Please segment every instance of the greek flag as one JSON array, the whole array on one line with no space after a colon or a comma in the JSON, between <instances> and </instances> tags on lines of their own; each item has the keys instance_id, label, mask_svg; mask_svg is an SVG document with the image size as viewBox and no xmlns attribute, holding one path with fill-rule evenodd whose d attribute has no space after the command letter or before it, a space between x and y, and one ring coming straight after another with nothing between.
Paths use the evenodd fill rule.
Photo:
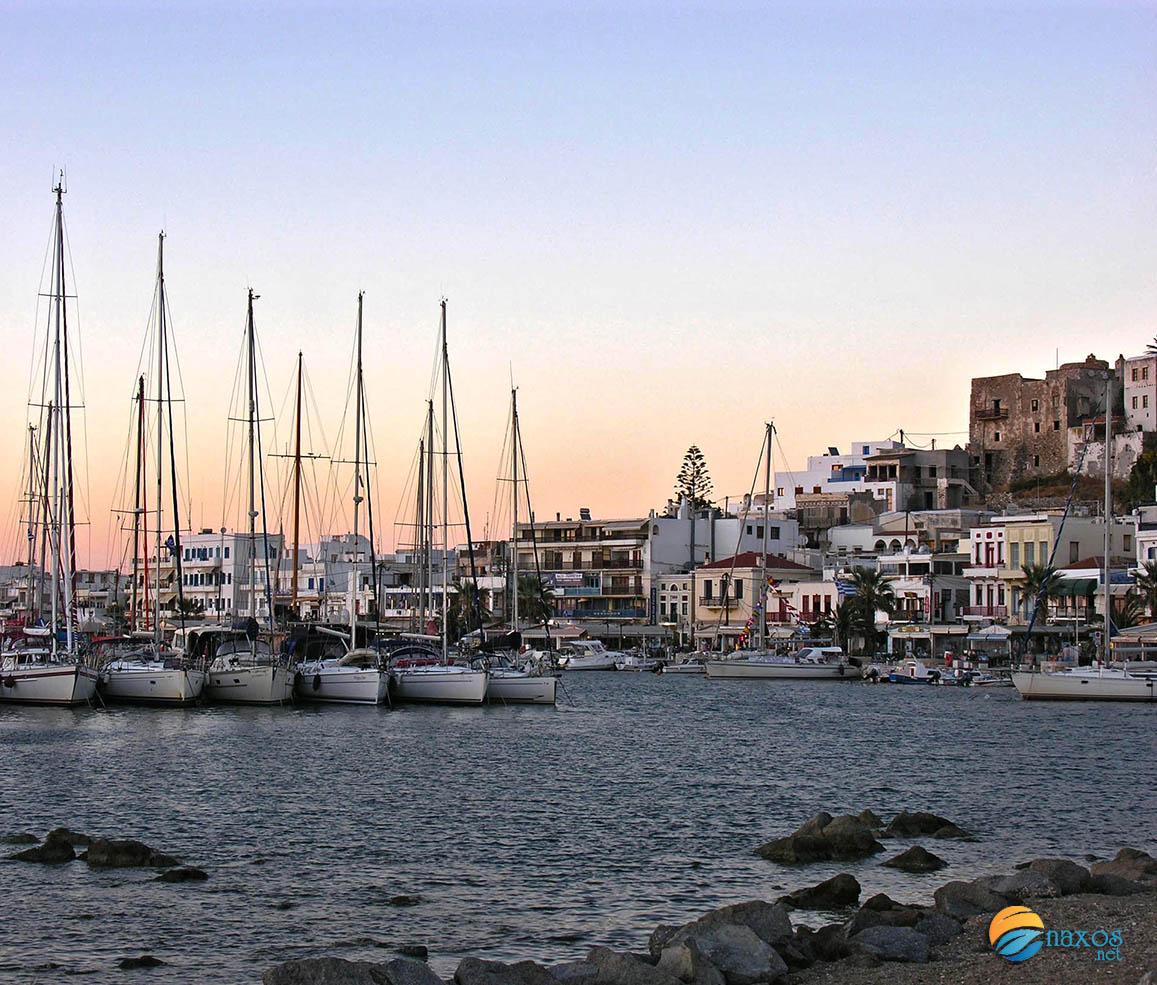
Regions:
<instances>
[{"instance_id":1,"label":"greek flag","mask_svg":"<svg viewBox=\"0 0 1157 985\"><path fill-rule=\"evenodd\" d=\"M837 590L838 596L840 599L858 594L854 582L842 581L837 579L835 583Z\"/></svg>"},{"instance_id":2,"label":"greek flag","mask_svg":"<svg viewBox=\"0 0 1157 985\"><path fill-rule=\"evenodd\" d=\"M172 534L170 534L165 542L165 546L171 556L175 555L176 547L174 538Z\"/></svg>"}]
</instances>

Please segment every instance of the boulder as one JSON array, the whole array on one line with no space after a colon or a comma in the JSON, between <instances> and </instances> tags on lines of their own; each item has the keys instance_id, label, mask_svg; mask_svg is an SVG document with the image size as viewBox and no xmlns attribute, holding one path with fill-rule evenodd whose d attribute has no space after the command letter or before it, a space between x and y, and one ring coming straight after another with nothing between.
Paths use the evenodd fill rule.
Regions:
<instances>
[{"instance_id":1,"label":"boulder","mask_svg":"<svg viewBox=\"0 0 1157 985\"><path fill-rule=\"evenodd\" d=\"M847 873L841 873L814 886L798 890L783 898L782 902L795 908L812 910L823 909L834 909L856 905L859 899L861 888L855 877Z\"/></svg>"},{"instance_id":2,"label":"boulder","mask_svg":"<svg viewBox=\"0 0 1157 985\"><path fill-rule=\"evenodd\" d=\"M57 840L66 841L70 844L77 847L84 847L88 845L91 839L87 835L77 832L71 830L66 827L58 827L50 831L46 836L45 841L52 840Z\"/></svg>"},{"instance_id":3,"label":"boulder","mask_svg":"<svg viewBox=\"0 0 1157 985\"><path fill-rule=\"evenodd\" d=\"M90 866L98 868L133 867L171 867L179 864L178 859L156 851L143 843L132 839L116 840L95 838L90 840L87 852L82 856Z\"/></svg>"},{"instance_id":4,"label":"boulder","mask_svg":"<svg viewBox=\"0 0 1157 985\"><path fill-rule=\"evenodd\" d=\"M934 891L935 909L960 921L981 914L991 915L1008 905L1010 901L990 889L976 883L957 881L952 881Z\"/></svg>"},{"instance_id":5,"label":"boulder","mask_svg":"<svg viewBox=\"0 0 1157 985\"><path fill-rule=\"evenodd\" d=\"M683 981L692 982L709 982L717 977L710 972L716 969L725 985L753 985L774 980L787 974L787 965L773 947L761 938L749 927L736 923L716 922L697 927L686 935L680 934L663 950L658 967Z\"/></svg>"},{"instance_id":6,"label":"boulder","mask_svg":"<svg viewBox=\"0 0 1157 985\"><path fill-rule=\"evenodd\" d=\"M657 961L663 948L680 929L677 925L660 924L651 934L648 939L648 950L652 958Z\"/></svg>"},{"instance_id":7,"label":"boulder","mask_svg":"<svg viewBox=\"0 0 1157 985\"><path fill-rule=\"evenodd\" d=\"M130 957L122 958L118 963L118 968L126 970L164 966L166 962L146 953L137 957Z\"/></svg>"},{"instance_id":8,"label":"boulder","mask_svg":"<svg viewBox=\"0 0 1157 985\"><path fill-rule=\"evenodd\" d=\"M285 962L265 971L262 975L262 985L393 985L386 974L384 965L363 961L352 961L330 957L324 957Z\"/></svg>"},{"instance_id":9,"label":"boulder","mask_svg":"<svg viewBox=\"0 0 1157 985\"><path fill-rule=\"evenodd\" d=\"M594 981L595 985L676 985L680 980L663 970L644 961L632 954L613 951L604 947L595 947L589 953L586 960L598 968Z\"/></svg>"},{"instance_id":10,"label":"boulder","mask_svg":"<svg viewBox=\"0 0 1157 985\"><path fill-rule=\"evenodd\" d=\"M208 879L208 874L202 870L194 867L179 867L168 869L157 876L154 881L158 881L170 883L180 883L192 881L204 881Z\"/></svg>"},{"instance_id":11,"label":"boulder","mask_svg":"<svg viewBox=\"0 0 1157 985\"><path fill-rule=\"evenodd\" d=\"M1086 891L1090 878L1089 870L1074 862L1064 859L1037 859L1027 865L1028 870L1042 874L1059 889L1062 895L1069 895Z\"/></svg>"},{"instance_id":12,"label":"boulder","mask_svg":"<svg viewBox=\"0 0 1157 985\"><path fill-rule=\"evenodd\" d=\"M1157 860L1145 852L1136 849L1124 848L1119 851L1114 859L1108 862L1098 862L1092 865L1090 869L1092 876L1111 875L1134 881L1148 881L1147 878L1157 878Z\"/></svg>"},{"instance_id":13,"label":"boulder","mask_svg":"<svg viewBox=\"0 0 1157 985\"><path fill-rule=\"evenodd\" d=\"M816 959L828 962L832 962L842 960L850 955L851 949L845 934L843 926L839 924L830 924L822 927L812 933L809 942Z\"/></svg>"},{"instance_id":14,"label":"boulder","mask_svg":"<svg viewBox=\"0 0 1157 985\"><path fill-rule=\"evenodd\" d=\"M1154 891L1154 885L1143 884L1112 873L1092 874L1087 888L1088 892L1111 896L1127 896Z\"/></svg>"},{"instance_id":15,"label":"boulder","mask_svg":"<svg viewBox=\"0 0 1157 985\"><path fill-rule=\"evenodd\" d=\"M918 845L910 848L904 852L882 863L883 866L894 868L910 873L930 873L946 867L947 863L942 859Z\"/></svg>"},{"instance_id":16,"label":"boulder","mask_svg":"<svg viewBox=\"0 0 1157 985\"><path fill-rule=\"evenodd\" d=\"M665 943L669 943L680 935L719 924L738 924L746 927L764 942L774 947L790 939L793 931L788 910L783 904L756 900L725 906L712 911L700 918L680 928Z\"/></svg>"},{"instance_id":17,"label":"boulder","mask_svg":"<svg viewBox=\"0 0 1157 985\"><path fill-rule=\"evenodd\" d=\"M913 928L885 926L867 928L849 941L854 950L865 952L881 960L911 963L927 963L929 955L929 938Z\"/></svg>"},{"instance_id":18,"label":"boulder","mask_svg":"<svg viewBox=\"0 0 1157 985\"><path fill-rule=\"evenodd\" d=\"M69 862L76 858L76 854L72 844L65 840L56 839L48 837L44 843L28 848L9 856L12 860L50 864L59 864Z\"/></svg>"},{"instance_id":19,"label":"boulder","mask_svg":"<svg viewBox=\"0 0 1157 985\"><path fill-rule=\"evenodd\" d=\"M825 812L816 815L790 835L764 844L756 849L756 854L772 861L791 864L825 860L842 860L859 859L883 850L883 846L875 838L871 828L858 818L850 815L843 815L833 818Z\"/></svg>"},{"instance_id":20,"label":"boulder","mask_svg":"<svg viewBox=\"0 0 1157 985\"><path fill-rule=\"evenodd\" d=\"M890 909L873 909L861 907L845 926L845 934L849 939L861 931L873 926L901 926L912 927L929 912L925 908L897 905Z\"/></svg>"},{"instance_id":21,"label":"boulder","mask_svg":"<svg viewBox=\"0 0 1157 985\"><path fill-rule=\"evenodd\" d=\"M974 881L975 884L1015 903L1036 898L1054 898L1062 895L1061 890L1042 873L1028 869L1008 875L985 877Z\"/></svg>"},{"instance_id":22,"label":"boulder","mask_svg":"<svg viewBox=\"0 0 1157 985\"><path fill-rule=\"evenodd\" d=\"M567 983L567 985L592 985L597 977L598 967L588 961L572 961L554 965L547 968L549 972L557 981Z\"/></svg>"},{"instance_id":23,"label":"boulder","mask_svg":"<svg viewBox=\"0 0 1157 985\"><path fill-rule=\"evenodd\" d=\"M384 980L391 985L446 985L429 967L424 960L415 960L409 957L399 957L378 966L384 974Z\"/></svg>"},{"instance_id":24,"label":"boulder","mask_svg":"<svg viewBox=\"0 0 1157 985\"><path fill-rule=\"evenodd\" d=\"M885 832L888 836L909 837L917 837L927 835L934 835L939 831L954 828L964 834L963 829L959 829L949 820L938 815L922 811L914 812L900 811L886 827ZM955 835L946 835L947 838Z\"/></svg>"},{"instance_id":25,"label":"boulder","mask_svg":"<svg viewBox=\"0 0 1157 985\"><path fill-rule=\"evenodd\" d=\"M455 985L556 985L557 981L546 968L531 961L523 961L512 964L467 957L460 962L454 976ZM438 978L430 972L435 982Z\"/></svg>"},{"instance_id":26,"label":"boulder","mask_svg":"<svg viewBox=\"0 0 1157 985\"><path fill-rule=\"evenodd\" d=\"M963 932L963 924L945 914L933 913L921 918L915 925L914 929L928 938L929 945L933 947L943 945Z\"/></svg>"},{"instance_id":27,"label":"boulder","mask_svg":"<svg viewBox=\"0 0 1157 985\"><path fill-rule=\"evenodd\" d=\"M869 809L865 809L857 816L858 820L870 828L879 829L884 827L884 822L879 816Z\"/></svg>"},{"instance_id":28,"label":"boulder","mask_svg":"<svg viewBox=\"0 0 1157 985\"><path fill-rule=\"evenodd\" d=\"M956 839L972 841L976 840L965 830L954 824L950 823L932 832L933 839Z\"/></svg>"},{"instance_id":29,"label":"boulder","mask_svg":"<svg viewBox=\"0 0 1157 985\"><path fill-rule=\"evenodd\" d=\"M900 909L901 905L882 892L871 897L862 904L862 909L882 911Z\"/></svg>"},{"instance_id":30,"label":"boulder","mask_svg":"<svg viewBox=\"0 0 1157 985\"><path fill-rule=\"evenodd\" d=\"M37 835L27 832L10 832L0 836L0 844L21 845L31 845L38 844L40 840Z\"/></svg>"}]
</instances>

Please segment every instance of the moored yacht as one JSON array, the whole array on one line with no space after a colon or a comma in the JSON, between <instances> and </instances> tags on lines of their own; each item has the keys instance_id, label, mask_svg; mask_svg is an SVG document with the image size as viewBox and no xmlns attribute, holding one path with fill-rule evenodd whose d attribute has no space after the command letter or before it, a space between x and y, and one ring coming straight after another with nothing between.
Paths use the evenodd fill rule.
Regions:
<instances>
[{"instance_id":1,"label":"moored yacht","mask_svg":"<svg viewBox=\"0 0 1157 985\"><path fill-rule=\"evenodd\" d=\"M860 676L857 669L849 666L841 649L837 647L808 646L800 649L793 654L781 655L765 651L755 651L737 658L706 661L707 677L718 678L801 679L855 680Z\"/></svg>"},{"instance_id":2,"label":"moored yacht","mask_svg":"<svg viewBox=\"0 0 1157 985\"><path fill-rule=\"evenodd\" d=\"M56 705L77 705L89 703L96 692L98 673L96 669L52 649L44 644L44 639L33 637L0 654L0 700L17 703Z\"/></svg>"},{"instance_id":3,"label":"moored yacht","mask_svg":"<svg viewBox=\"0 0 1157 985\"><path fill-rule=\"evenodd\" d=\"M155 649L150 644L128 637L95 639L99 675L99 690L106 701L164 706L182 706L195 704L202 696L207 677L204 671L187 663L183 654L171 648Z\"/></svg>"},{"instance_id":4,"label":"moored yacht","mask_svg":"<svg viewBox=\"0 0 1157 985\"><path fill-rule=\"evenodd\" d=\"M602 642L597 640L574 640L566 645L560 652L559 662L563 669L569 671L604 671L616 669L616 663L626 656L621 652L608 650Z\"/></svg>"},{"instance_id":5,"label":"moored yacht","mask_svg":"<svg viewBox=\"0 0 1157 985\"><path fill-rule=\"evenodd\" d=\"M286 665L277 659L267 641L250 637L243 631L238 631L225 640L217 649L213 661L209 666L205 691L208 698L215 702L247 704L283 704L292 701L294 693L294 674Z\"/></svg>"},{"instance_id":6,"label":"moored yacht","mask_svg":"<svg viewBox=\"0 0 1157 985\"><path fill-rule=\"evenodd\" d=\"M1095 666L1075 668L1051 673L1029 672L1013 672L1012 681L1023 699L1030 700L1101 700L1139 702L1157 702L1157 674L1133 672L1124 668Z\"/></svg>"}]
</instances>

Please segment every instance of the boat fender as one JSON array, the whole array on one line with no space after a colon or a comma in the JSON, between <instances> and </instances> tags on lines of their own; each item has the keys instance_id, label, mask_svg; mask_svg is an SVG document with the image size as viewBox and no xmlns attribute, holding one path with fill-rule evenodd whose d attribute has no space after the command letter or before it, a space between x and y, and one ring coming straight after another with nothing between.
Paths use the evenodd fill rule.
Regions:
<instances>
[{"instance_id":1,"label":"boat fender","mask_svg":"<svg viewBox=\"0 0 1157 985\"><path fill-rule=\"evenodd\" d=\"M294 686L298 687L302 686L304 679L302 673L299 671L294 674Z\"/></svg>"},{"instance_id":2,"label":"boat fender","mask_svg":"<svg viewBox=\"0 0 1157 985\"><path fill-rule=\"evenodd\" d=\"M842 677L845 673L845 666L842 662L838 666L838 675Z\"/></svg>"},{"instance_id":3,"label":"boat fender","mask_svg":"<svg viewBox=\"0 0 1157 985\"><path fill-rule=\"evenodd\" d=\"M315 692L320 690L321 686L321 677L319 673L314 675L312 683L312 688Z\"/></svg>"},{"instance_id":4,"label":"boat fender","mask_svg":"<svg viewBox=\"0 0 1157 985\"><path fill-rule=\"evenodd\" d=\"M4 687L12 689L16 687L17 682L15 676L10 676L3 679L3 683Z\"/></svg>"}]
</instances>

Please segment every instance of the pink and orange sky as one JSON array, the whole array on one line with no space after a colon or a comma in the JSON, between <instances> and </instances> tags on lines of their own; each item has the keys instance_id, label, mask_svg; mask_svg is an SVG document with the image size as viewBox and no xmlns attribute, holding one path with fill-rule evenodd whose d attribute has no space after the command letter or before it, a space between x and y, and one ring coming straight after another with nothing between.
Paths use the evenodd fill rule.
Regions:
<instances>
[{"instance_id":1,"label":"pink and orange sky","mask_svg":"<svg viewBox=\"0 0 1157 985\"><path fill-rule=\"evenodd\" d=\"M186 5L122 4L0 4L3 153L0 157L0 323L9 383L0 391L7 502L17 497L37 289L52 216L52 168L68 168L66 212L81 308L88 443L92 566L109 559L108 512L121 465L136 362L152 292L157 230L165 228L169 291L188 402L193 524L221 525L225 421L250 284L262 295L257 314L270 386L280 403L301 347L331 440L342 411L358 289L366 290L366 359L386 547L422 421L442 294L450 299L450 337L475 527L491 507L513 370L538 514L638 515L665 502L687 445L704 449L720 497L748 489L765 419L774 417L791 467L829 446L906 431L965 437L969 377L1016 371L1039 375L1056 361L1138 352L1157 331L1156 8L1129 4L836 4L543 3Z\"/></svg>"}]
</instances>

